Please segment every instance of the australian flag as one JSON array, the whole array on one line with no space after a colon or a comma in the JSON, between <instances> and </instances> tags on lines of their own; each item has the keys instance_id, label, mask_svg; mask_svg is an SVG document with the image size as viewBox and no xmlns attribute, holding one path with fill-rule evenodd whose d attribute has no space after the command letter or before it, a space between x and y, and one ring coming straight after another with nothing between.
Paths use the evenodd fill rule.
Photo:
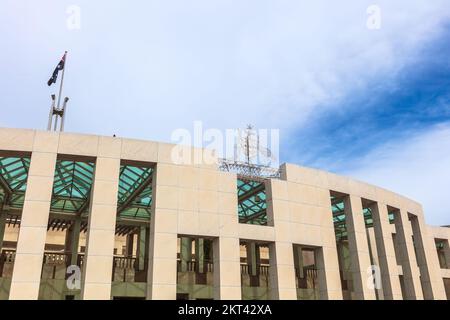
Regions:
<instances>
[{"instance_id":1,"label":"australian flag","mask_svg":"<svg viewBox=\"0 0 450 320\"><path fill-rule=\"evenodd\" d=\"M58 64L53 72L52 76L51 77L47 82L48 86L50 86L54 83L56 83L57 79L57 78L59 71L64 69L66 54L68 53L65 53Z\"/></svg>"}]
</instances>

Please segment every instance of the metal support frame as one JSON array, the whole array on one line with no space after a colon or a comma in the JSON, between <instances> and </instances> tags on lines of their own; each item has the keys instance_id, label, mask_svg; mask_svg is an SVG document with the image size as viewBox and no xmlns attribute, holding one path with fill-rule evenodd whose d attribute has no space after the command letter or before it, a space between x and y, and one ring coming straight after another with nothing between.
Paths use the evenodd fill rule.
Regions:
<instances>
[{"instance_id":1,"label":"metal support frame","mask_svg":"<svg viewBox=\"0 0 450 320\"><path fill-rule=\"evenodd\" d=\"M47 129L49 131L51 131L53 125L53 131L58 131L58 120L61 119L61 122L59 127L59 131L64 131L65 117L66 113L67 103L69 100L68 96L64 98L63 104L62 108L58 108L55 104L55 95L51 95L52 100L52 104L50 110Z\"/></svg>"},{"instance_id":2,"label":"metal support frame","mask_svg":"<svg viewBox=\"0 0 450 320\"><path fill-rule=\"evenodd\" d=\"M118 207L117 212L120 213L124 210L152 183L153 175L150 175L138 186L122 204Z\"/></svg>"},{"instance_id":3,"label":"metal support frame","mask_svg":"<svg viewBox=\"0 0 450 320\"><path fill-rule=\"evenodd\" d=\"M246 176L250 178L280 178L280 169L267 166L236 161L232 161L225 159L219 159L219 168L221 171L237 173L239 175Z\"/></svg>"},{"instance_id":4,"label":"metal support frame","mask_svg":"<svg viewBox=\"0 0 450 320\"><path fill-rule=\"evenodd\" d=\"M266 224L265 220L267 204L265 196L265 179L259 178L253 178L238 176L238 197L239 217L240 223L247 223ZM257 200L259 197L259 203Z\"/></svg>"}]
</instances>

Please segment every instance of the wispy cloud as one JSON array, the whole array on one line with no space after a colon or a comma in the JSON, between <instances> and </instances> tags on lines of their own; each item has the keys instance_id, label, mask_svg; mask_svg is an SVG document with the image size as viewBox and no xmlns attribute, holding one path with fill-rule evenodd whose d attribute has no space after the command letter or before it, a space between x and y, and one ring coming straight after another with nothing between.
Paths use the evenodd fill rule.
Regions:
<instances>
[{"instance_id":1,"label":"wispy cloud","mask_svg":"<svg viewBox=\"0 0 450 320\"><path fill-rule=\"evenodd\" d=\"M333 104L357 89L366 87L369 79L382 76L386 81L398 71L423 41L439 32L439 25L449 14L447 0L438 0L431 2L403 0L377 2L382 11L381 30L372 31L366 28L366 9L373 1L351 0L337 4L328 1L260 0L238 1L177 0L140 2L132 6L121 1L76 1L81 9L82 28L74 32L66 28L66 7L74 1L43 1L22 4L17 1L8 1L0 14L0 29L5 30L4 49L0 54L0 63L3 76L0 83L0 105L13 105L30 116L24 119L14 108L5 109L0 120L2 125L44 128L49 99L44 80L63 50L69 49L65 91L70 97L67 130L167 140L175 128L191 128L193 120L202 120L207 128L233 128L252 123L260 127L286 130L306 125L317 114L334 105L341 109L345 104ZM22 61L18 73L17 61ZM13 29L14 35L6 31Z\"/></svg>"},{"instance_id":2,"label":"wispy cloud","mask_svg":"<svg viewBox=\"0 0 450 320\"><path fill-rule=\"evenodd\" d=\"M311 124L300 128L292 134L292 138L282 150L288 150L286 156L292 161L351 176L389 189L421 202L424 206L427 221L432 224L441 225L450 224L450 211L446 203L450 188L450 59L450 45L447 40L450 36L450 24L443 24L439 32L416 48L393 74L381 74L368 80L365 86L351 90L340 100L324 108L326 112L316 113Z\"/></svg>"},{"instance_id":3,"label":"wispy cloud","mask_svg":"<svg viewBox=\"0 0 450 320\"><path fill-rule=\"evenodd\" d=\"M352 89L340 101L330 102L331 106L323 106L325 112L317 113L309 125L300 128L291 134L300 138L289 142L284 149L290 150L288 157L306 164L339 172L343 170L349 169L349 165L380 145L393 139L406 138L433 125L450 120L450 63L448 57L450 53L450 44L446 41L450 36L450 24L436 36L423 43L421 47L416 49L409 59L394 75L388 74L382 74L367 81L365 87Z\"/></svg>"},{"instance_id":4,"label":"wispy cloud","mask_svg":"<svg viewBox=\"0 0 450 320\"><path fill-rule=\"evenodd\" d=\"M416 133L405 139L387 142L374 149L362 158L352 162L349 170L345 170L344 174L393 190L422 203L424 207L426 222L435 225L450 225L450 210L448 204L448 200L450 193L450 121Z\"/></svg>"}]
</instances>

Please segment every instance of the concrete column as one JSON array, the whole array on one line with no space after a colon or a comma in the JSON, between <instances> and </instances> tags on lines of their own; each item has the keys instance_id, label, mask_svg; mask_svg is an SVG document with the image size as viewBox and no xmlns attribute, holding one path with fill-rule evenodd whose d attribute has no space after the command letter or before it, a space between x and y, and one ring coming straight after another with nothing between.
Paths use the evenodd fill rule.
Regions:
<instances>
[{"instance_id":1,"label":"concrete column","mask_svg":"<svg viewBox=\"0 0 450 320\"><path fill-rule=\"evenodd\" d=\"M138 238L137 252L138 260L138 270L141 271L145 269L146 252L148 252L147 245L146 246L147 240L147 227L145 226L141 226L139 231Z\"/></svg>"},{"instance_id":2,"label":"concrete column","mask_svg":"<svg viewBox=\"0 0 450 320\"><path fill-rule=\"evenodd\" d=\"M321 230L322 246L315 248L315 260L317 269L319 286L319 296L321 300L342 300L343 298L338 255L338 244L336 241L336 237L332 215L329 199L330 195L329 192L324 192L323 196L324 200L323 207L321 211Z\"/></svg>"},{"instance_id":3,"label":"concrete column","mask_svg":"<svg viewBox=\"0 0 450 320\"><path fill-rule=\"evenodd\" d=\"M214 281L214 299L219 300L240 300L242 294L241 287L240 254L239 239L232 237L220 237L213 240L213 253L214 273L213 277Z\"/></svg>"},{"instance_id":4,"label":"concrete column","mask_svg":"<svg viewBox=\"0 0 450 320\"><path fill-rule=\"evenodd\" d=\"M375 290L371 289L367 286L368 271L371 267L370 257L368 243L366 234L364 218L361 198L349 194L344 201L344 208L346 216L346 223L348 238L351 261L351 270L354 289L354 295L356 300L372 300L376 299Z\"/></svg>"},{"instance_id":5,"label":"concrete column","mask_svg":"<svg viewBox=\"0 0 450 320\"><path fill-rule=\"evenodd\" d=\"M205 267L205 260L204 243L204 239L202 238L196 238L195 241L195 252L196 268L196 272L199 273L204 273L206 272Z\"/></svg>"},{"instance_id":6,"label":"concrete column","mask_svg":"<svg viewBox=\"0 0 450 320\"><path fill-rule=\"evenodd\" d=\"M188 268L188 264L192 259L192 239L188 237L182 237L180 240L180 254L181 272L187 272Z\"/></svg>"},{"instance_id":7,"label":"concrete column","mask_svg":"<svg viewBox=\"0 0 450 320\"><path fill-rule=\"evenodd\" d=\"M419 266L421 277L421 282L425 299L433 300L446 300L446 295L444 286L440 272L439 262L435 253L436 249L435 250L434 240L432 244L428 236L427 231L423 218L416 215L411 215L411 223L417 255L417 261Z\"/></svg>"},{"instance_id":8,"label":"concrete column","mask_svg":"<svg viewBox=\"0 0 450 320\"><path fill-rule=\"evenodd\" d=\"M344 280L348 280L349 262L344 253L344 251L348 251L348 242L346 243L345 244L343 240L339 240L336 244L338 263L340 271L342 271L342 279Z\"/></svg>"},{"instance_id":9,"label":"concrete column","mask_svg":"<svg viewBox=\"0 0 450 320\"><path fill-rule=\"evenodd\" d=\"M71 252L70 264L72 265L76 265L77 263L78 258L79 238L80 234L81 220L80 218L76 218L73 222L72 226L68 231L67 229L66 240L66 251L67 251Z\"/></svg>"},{"instance_id":10,"label":"concrete column","mask_svg":"<svg viewBox=\"0 0 450 320\"><path fill-rule=\"evenodd\" d=\"M320 300L341 300L343 299L341 283L339 270L339 266L337 254L336 247L324 247L316 249L315 257L317 266L318 274L319 288Z\"/></svg>"},{"instance_id":11,"label":"concrete column","mask_svg":"<svg viewBox=\"0 0 450 320\"><path fill-rule=\"evenodd\" d=\"M443 247L445 262L446 269L450 269L450 249L449 240L445 239L444 242L444 249Z\"/></svg>"},{"instance_id":12,"label":"concrete column","mask_svg":"<svg viewBox=\"0 0 450 320\"><path fill-rule=\"evenodd\" d=\"M380 265L377 248L375 235L374 228L372 227L370 228L366 228L367 238L368 242L371 261L372 266L376 267L375 271L376 273L376 270L380 270L380 274L374 274L374 282L376 297L377 300L384 300L384 297L381 276L381 270ZM377 287L377 285L378 284L381 286ZM378 277L379 275L379 279L378 281Z\"/></svg>"},{"instance_id":13,"label":"concrete column","mask_svg":"<svg viewBox=\"0 0 450 320\"><path fill-rule=\"evenodd\" d=\"M4 235L6 226L6 213L2 211L2 205L0 205L0 254L1 254L3 245Z\"/></svg>"},{"instance_id":14,"label":"concrete column","mask_svg":"<svg viewBox=\"0 0 450 320\"><path fill-rule=\"evenodd\" d=\"M133 252L134 236L136 234L127 234L126 239L126 256L131 257L133 256Z\"/></svg>"},{"instance_id":15,"label":"concrete column","mask_svg":"<svg viewBox=\"0 0 450 320\"><path fill-rule=\"evenodd\" d=\"M172 165L162 163L158 163L155 170L152 182L153 194L153 201L150 228L149 255L149 264L147 282L147 299L159 300L163 299L172 300L176 300L177 272L177 246L178 214L177 210L178 202L178 191L177 187L173 185L172 178L178 180L178 168Z\"/></svg>"},{"instance_id":16,"label":"concrete column","mask_svg":"<svg viewBox=\"0 0 450 320\"><path fill-rule=\"evenodd\" d=\"M82 295L82 299L89 300L93 299L98 300L109 300L111 297L111 288L115 233L117 206L117 198L119 179L120 163L120 159L116 158L110 158L98 157L96 161L93 188L91 195L91 199L86 242L86 249L83 266L82 285L81 291Z\"/></svg>"},{"instance_id":17,"label":"concrete column","mask_svg":"<svg viewBox=\"0 0 450 320\"><path fill-rule=\"evenodd\" d=\"M269 275L269 299L293 300L297 300L297 291L296 286L293 253L293 247L292 243L278 241L269 245L270 264Z\"/></svg>"},{"instance_id":18,"label":"concrete column","mask_svg":"<svg viewBox=\"0 0 450 320\"><path fill-rule=\"evenodd\" d=\"M259 274L260 260L259 249L258 245L254 242L253 242L248 241L246 245L247 258L247 262L249 269L249 275L253 276L257 276Z\"/></svg>"},{"instance_id":19,"label":"concrete column","mask_svg":"<svg viewBox=\"0 0 450 320\"><path fill-rule=\"evenodd\" d=\"M391 228L389 222L387 207L385 204L376 203L371 206L376 246L381 275L384 299L389 300L403 300L399 278L395 252L392 237Z\"/></svg>"},{"instance_id":20,"label":"concrete column","mask_svg":"<svg viewBox=\"0 0 450 320\"><path fill-rule=\"evenodd\" d=\"M395 216L396 238L396 243L398 247L399 257L403 272L404 287L405 295L404 299L407 300L423 299L422 290L420 280L420 275L415 256L414 248L412 240L412 230L410 222L408 219L408 213L403 210L399 210L393 215Z\"/></svg>"},{"instance_id":21,"label":"concrete column","mask_svg":"<svg viewBox=\"0 0 450 320\"><path fill-rule=\"evenodd\" d=\"M20 299L24 299L37 300L38 298L45 243L46 239L50 205L56 160L56 152L39 152L37 151L32 153L24 204L22 213L16 253L9 299L13 300Z\"/></svg>"},{"instance_id":22,"label":"concrete column","mask_svg":"<svg viewBox=\"0 0 450 320\"><path fill-rule=\"evenodd\" d=\"M297 268L300 279L304 277L304 272L303 267L304 265L303 260L302 247L298 245L295 245L294 248L294 264L295 268Z\"/></svg>"}]
</instances>

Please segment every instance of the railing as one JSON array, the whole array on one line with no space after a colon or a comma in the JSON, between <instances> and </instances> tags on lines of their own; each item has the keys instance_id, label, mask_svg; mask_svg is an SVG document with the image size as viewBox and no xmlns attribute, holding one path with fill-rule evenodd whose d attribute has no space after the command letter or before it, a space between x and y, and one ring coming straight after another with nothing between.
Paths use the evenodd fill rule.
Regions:
<instances>
[{"instance_id":1,"label":"railing","mask_svg":"<svg viewBox=\"0 0 450 320\"><path fill-rule=\"evenodd\" d=\"M136 257L128 257L116 256L118 257L114 257L114 267L118 268L131 269L136 269L137 266L136 265L138 261Z\"/></svg>"},{"instance_id":2,"label":"railing","mask_svg":"<svg viewBox=\"0 0 450 320\"><path fill-rule=\"evenodd\" d=\"M194 260L186 261L184 266L179 258L177 261L177 284L186 284L209 285L213 285L213 276L214 266L212 261L208 260L203 260L203 267L201 273L199 269L198 261Z\"/></svg>"},{"instance_id":3,"label":"railing","mask_svg":"<svg viewBox=\"0 0 450 320\"><path fill-rule=\"evenodd\" d=\"M66 273L67 268L71 263L71 256L72 256L70 252L44 252L41 277L43 279L65 279L70 275ZM0 256L0 277L8 278L12 278L12 271L15 259L16 251L14 250L3 250ZM77 265L81 267L84 254L78 254Z\"/></svg>"},{"instance_id":4,"label":"railing","mask_svg":"<svg viewBox=\"0 0 450 320\"><path fill-rule=\"evenodd\" d=\"M145 262L142 270L139 269L139 259L134 256L127 257L121 256L115 256L113 259L112 281L121 282L146 282L147 272L147 264Z\"/></svg>"},{"instance_id":5,"label":"railing","mask_svg":"<svg viewBox=\"0 0 450 320\"><path fill-rule=\"evenodd\" d=\"M43 263L42 271L41 276L42 279L59 279L57 280L67 279L67 277L71 275L67 273L67 268L71 263L72 254L69 252L44 252Z\"/></svg>"},{"instance_id":6,"label":"railing","mask_svg":"<svg viewBox=\"0 0 450 320\"><path fill-rule=\"evenodd\" d=\"M318 285L318 279L317 281L318 274L317 269L313 266L305 266L307 267L303 267L303 277L301 274L299 269L297 267L295 270L296 276L298 283L298 288L305 289L313 289L317 287Z\"/></svg>"},{"instance_id":7,"label":"railing","mask_svg":"<svg viewBox=\"0 0 450 320\"><path fill-rule=\"evenodd\" d=\"M251 271L251 266L247 264L240 264L241 272L241 281L243 287L269 287L269 265L259 265L254 276Z\"/></svg>"},{"instance_id":8,"label":"railing","mask_svg":"<svg viewBox=\"0 0 450 320\"><path fill-rule=\"evenodd\" d=\"M134 282L135 275L137 270L136 265L137 260L136 257L126 257L118 256L113 258L113 262L112 281L129 282ZM133 281L127 281L131 279Z\"/></svg>"},{"instance_id":9,"label":"railing","mask_svg":"<svg viewBox=\"0 0 450 320\"><path fill-rule=\"evenodd\" d=\"M70 265L71 259L71 254L69 253L61 253L49 252L45 252L44 255L43 264L46 265L66 265L66 266Z\"/></svg>"},{"instance_id":10,"label":"railing","mask_svg":"<svg viewBox=\"0 0 450 320\"><path fill-rule=\"evenodd\" d=\"M260 265L259 268L259 272L257 272L257 274L265 276L268 276L269 274L269 267L271 266L265 265ZM247 264L242 264L240 265L241 269L241 273L242 275L246 275L250 274L249 269L249 265Z\"/></svg>"},{"instance_id":11,"label":"railing","mask_svg":"<svg viewBox=\"0 0 450 320\"><path fill-rule=\"evenodd\" d=\"M147 264L145 263L143 270L139 270L139 260L135 257L127 257L117 256L113 258L113 264L112 281L142 282L146 282ZM67 267L71 264L72 254L69 252L44 252L41 276L42 279L66 279L71 274L67 274ZM14 250L2 250L0 257L0 277L8 278L12 278L12 271L14 263L16 251ZM84 261L84 253L79 253L77 256L77 265L82 268Z\"/></svg>"},{"instance_id":12,"label":"railing","mask_svg":"<svg viewBox=\"0 0 450 320\"><path fill-rule=\"evenodd\" d=\"M187 261L186 264L186 272L195 272L196 270L197 261L193 260L191 261ZM268 276L269 274L269 266L267 265L260 265L259 268L259 274L261 275ZM213 272L213 263L209 261L205 261L205 271L208 272ZM249 265L245 264L241 264L240 266L241 270L241 274L249 274ZM177 271L181 273L181 261L177 259Z\"/></svg>"},{"instance_id":13,"label":"railing","mask_svg":"<svg viewBox=\"0 0 450 320\"><path fill-rule=\"evenodd\" d=\"M184 272L194 272L196 271L197 261L193 260L191 261L186 261L186 271ZM213 267L213 263L210 261L205 261L204 264L204 271L210 273L212 273L214 268ZM177 272L182 272L181 261L179 260L177 260Z\"/></svg>"}]
</instances>

